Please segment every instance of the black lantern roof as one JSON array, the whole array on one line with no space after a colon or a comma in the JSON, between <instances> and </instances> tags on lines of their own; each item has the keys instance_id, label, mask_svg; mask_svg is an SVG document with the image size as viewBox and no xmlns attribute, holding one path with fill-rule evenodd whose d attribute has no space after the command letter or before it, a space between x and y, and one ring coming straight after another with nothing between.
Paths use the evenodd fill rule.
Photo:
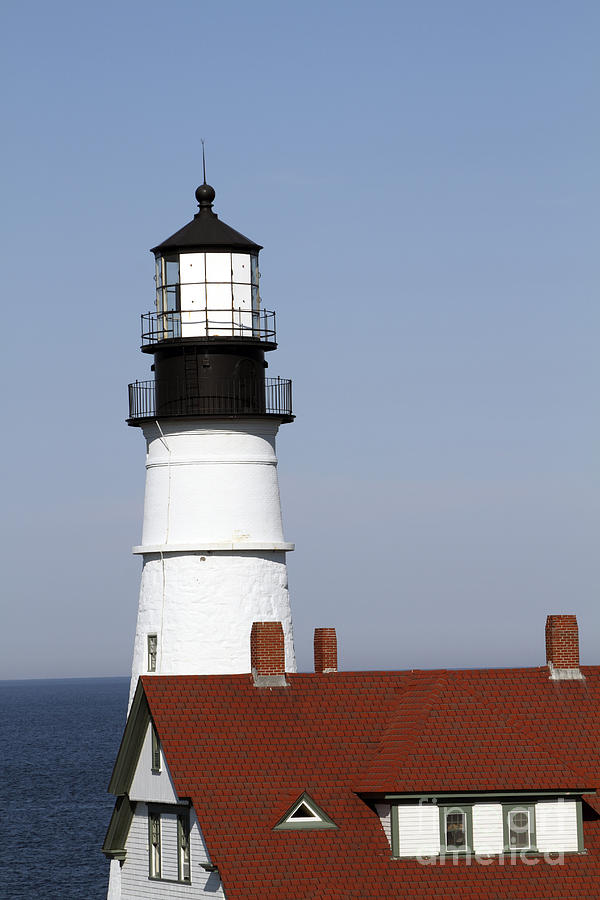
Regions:
<instances>
[{"instance_id":1,"label":"black lantern roof","mask_svg":"<svg viewBox=\"0 0 600 900\"><path fill-rule=\"evenodd\" d=\"M179 250L203 250L207 249L228 250L243 252L258 252L262 247L221 221L211 208L216 193L211 186L205 183L198 187L195 193L199 208L193 220L150 251L156 254Z\"/></svg>"}]
</instances>

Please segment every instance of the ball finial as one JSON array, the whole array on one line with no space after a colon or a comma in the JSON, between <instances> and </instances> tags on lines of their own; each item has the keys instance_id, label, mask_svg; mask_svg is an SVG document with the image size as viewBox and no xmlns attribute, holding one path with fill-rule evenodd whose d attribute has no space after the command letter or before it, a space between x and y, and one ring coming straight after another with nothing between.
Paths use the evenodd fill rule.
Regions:
<instances>
[{"instance_id":1,"label":"ball finial","mask_svg":"<svg viewBox=\"0 0 600 900\"><path fill-rule=\"evenodd\" d=\"M211 207L215 197L215 191L213 187L205 183L204 183L198 187L195 192L195 196L200 208L204 208Z\"/></svg>"}]
</instances>

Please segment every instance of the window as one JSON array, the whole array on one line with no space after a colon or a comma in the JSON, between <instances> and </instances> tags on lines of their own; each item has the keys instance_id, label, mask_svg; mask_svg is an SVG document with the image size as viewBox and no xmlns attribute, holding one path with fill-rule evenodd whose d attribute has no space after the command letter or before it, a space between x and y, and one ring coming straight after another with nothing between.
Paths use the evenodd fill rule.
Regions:
<instances>
[{"instance_id":1,"label":"window","mask_svg":"<svg viewBox=\"0 0 600 900\"><path fill-rule=\"evenodd\" d=\"M161 772L161 755L160 742L154 726L151 724L152 748L152 760L151 767L153 773L157 774Z\"/></svg>"},{"instance_id":2,"label":"window","mask_svg":"<svg viewBox=\"0 0 600 900\"><path fill-rule=\"evenodd\" d=\"M160 815L155 813L149 813L149 874L151 878L161 878L161 828Z\"/></svg>"},{"instance_id":3,"label":"window","mask_svg":"<svg viewBox=\"0 0 600 900\"><path fill-rule=\"evenodd\" d=\"M190 882L191 878L190 867L190 837L189 814L178 814L177 826L178 832L178 877L180 881L186 882Z\"/></svg>"},{"instance_id":4,"label":"window","mask_svg":"<svg viewBox=\"0 0 600 900\"><path fill-rule=\"evenodd\" d=\"M328 829L337 827L328 815L305 793L288 809L288 810L275 826L276 830Z\"/></svg>"},{"instance_id":5,"label":"window","mask_svg":"<svg viewBox=\"0 0 600 900\"><path fill-rule=\"evenodd\" d=\"M157 257L156 262L157 311L159 314L164 313L173 312L179 309L179 303L180 263L178 254L170 254L164 257Z\"/></svg>"},{"instance_id":6,"label":"window","mask_svg":"<svg viewBox=\"0 0 600 900\"><path fill-rule=\"evenodd\" d=\"M443 851L454 853L463 853L469 851L472 846L472 807L454 807L441 807L440 812L441 838L441 847Z\"/></svg>"},{"instance_id":7,"label":"window","mask_svg":"<svg viewBox=\"0 0 600 900\"><path fill-rule=\"evenodd\" d=\"M536 845L535 838L535 821L534 806L525 804L516 806L504 806L504 841L505 851L517 851L535 849Z\"/></svg>"},{"instance_id":8,"label":"window","mask_svg":"<svg viewBox=\"0 0 600 900\"><path fill-rule=\"evenodd\" d=\"M173 883L191 883L190 832L190 806L170 804L149 804L148 809L148 827L149 875L150 879Z\"/></svg>"},{"instance_id":9,"label":"window","mask_svg":"<svg viewBox=\"0 0 600 900\"><path fill-rule=\"evenodd\" d=\"M148 658L147 663L147 672L156 672L157 658L157 634L149 634L147 637L147 654Z\"/></svg>"}]
</instances>

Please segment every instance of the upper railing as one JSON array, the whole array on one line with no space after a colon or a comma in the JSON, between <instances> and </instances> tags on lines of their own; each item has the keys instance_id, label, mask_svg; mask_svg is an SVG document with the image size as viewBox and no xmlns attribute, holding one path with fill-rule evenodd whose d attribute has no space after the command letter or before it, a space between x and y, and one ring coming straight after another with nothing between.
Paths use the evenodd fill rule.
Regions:
<instances>
[{"instance_id":1,"label":"upper railing","mask_svg":"<svg viewBox=\"0 0 600 900\"><path fill-rule=\"evenodd\" d=\"M215 416L268 415L279 416L285 421L292 421L292 380L277 377L256 381L233 378L213 378L205 385L197 380L183 379L164 386L161 393L157 392L155 381L135 382L129 385L129 422L136 425L139 420L173 416Z\"/></svg>"},{"instance_id":2,"label":"upper railing","mask_svg":"<svg viewBox=\"0 0 600 900\"><path fill-rule=\"evenodd\" d=\"M276 343L276 329L275 312L266 310L253 310L231 307L226 309L209 309L203 308L187 311L177 311L151 312L142 315L142 343L146 346L169 340L187 338L234 338L253 339L268 343Z\"/></svg>"}]
</instances>

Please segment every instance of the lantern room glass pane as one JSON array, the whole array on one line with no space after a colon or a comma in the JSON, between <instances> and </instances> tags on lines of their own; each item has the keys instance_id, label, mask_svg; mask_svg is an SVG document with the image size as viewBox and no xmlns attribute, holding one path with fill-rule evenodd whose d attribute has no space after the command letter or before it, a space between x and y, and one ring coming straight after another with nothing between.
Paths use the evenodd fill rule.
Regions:
<instances>
[{"instance_id":1,"label":"lantern room glass pane","mask_svg":"<svg viewBox=\"0 0 600 900\"><path fill-rule=\"evenodd\" d=\"M180 280L179 255L173 255L165 258L165 281L166 285L178 285Z\"/></svg>"},{"instance_id":2,"label":"lantern room glass pane","mask_svg":"<svg viewBox=\"0 0 600 900\"><path fill-rule=\"evenodd\" d=\"M231 264L231 253L206 253L206 282L224 282L230 284L232 279Z\"/></svg>"},{"instance_id":3,"label":"lantern room glass pane","mask_svg":"<svg viewBox=\"0 0 600 900\"><path fill-rule=\"evenodd\" d=\"M251 255L251 283L254 285L258 285L259 278L258 263L258 255Z\"/></svg>"},{"instance_id":4,"label":"lantern room glass pane","mask_svg":"<svg viewBox=\"0 0 600 900\"><path fill-rule=\"evenodd\" d=\"M251 270L251 258L249 254L232 253L232 279L234 283L241 284L250 284L252 275Z\"/></svg>"}]
</instances>

